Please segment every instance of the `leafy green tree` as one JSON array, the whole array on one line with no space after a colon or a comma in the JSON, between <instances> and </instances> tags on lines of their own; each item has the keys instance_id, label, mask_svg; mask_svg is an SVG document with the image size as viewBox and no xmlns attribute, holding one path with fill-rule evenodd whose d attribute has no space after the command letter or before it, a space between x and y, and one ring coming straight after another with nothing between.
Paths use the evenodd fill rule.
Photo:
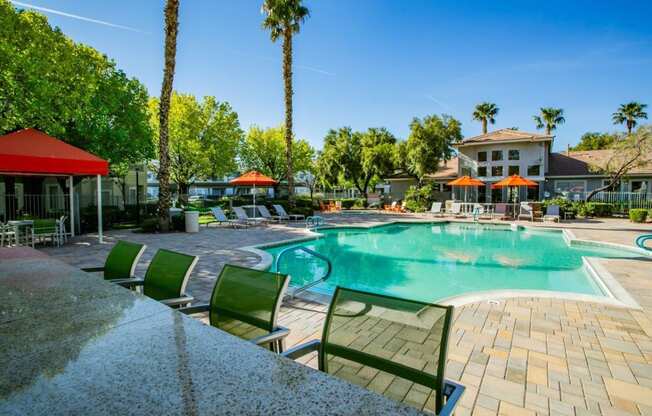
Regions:
<instances>
[{"instance_id":1,"label":"leafy green tree","mask_svg":"<svg viewBox=\"0 0 652 416\"><path fill-rule=\"evenodd\" d=\"M57 28L52 28L43 14L30 11L16 10L8 1L0 0L0 134L28 127L36 128L108 160L112 171L120 168L117 164L142 162L153 156L152 134L148 121L146 88L137 80L129 77L116 67L115 63L91 47L75 43Z\"/></svg>"},{"instance_id":2,"label":"leafy green tree","mask_svg":"<svg viewBox=\"0 0 652 416\"><path fill-rule=\"evenodd\" d=\"M237 169L236 161L237 147L244 134L240 126L237 114L227 102L219 102L212 96L204 97L201 102L189 94L181 94L174 92L171 98L171 104L168 116L169 125L168 144L168 153L170 164L170 173L173 180L178 186L181 202L185 204L189 189L194 182L212 177L219 177L231 173ZM159 99L153 98L149 102L152 128L158 132L160 117L158 113L160 106ZM159 139L157 134L155 140Z\"/></svg>"},{"instance_id":3,"label":"leafy green tree","mask_svg":"<svg viewBox=\"0 0 652 416\"><path fill-rule=\"evenodd\" d=\"M350 127L344 127L337 130L330 130L324 140L324 147L318 162L319 169L323 180L332 184L339 181L340 175L345 181L350 181L361 194L367 199L369 188L373 180L383 176L391 172L393 168L393 152L396 139L386 128L371 128L364 132L353 132Z\"/></svg>"},{"instance_id":4,"label":"leafy green tree","mask_svg":"<svg viewBox=\"0 0 652 416\"><path fill-rule=\"evenodd\" d=\"M573 150L578 151L597 150L606 149L611 147L619 138L617 134L602 133L596 132L586 132L581 138L579 143L575 146L570 148Z\"/></svg>"},{"instance_id":5,"label":"leafy green tree","mask_svg":"<svg viewBox=\"0 0 652 416\"><path fill-rule=\"evenodd\" d=\"M539 129L545 128L546 134L550 135L552 131L556 130L559 125L565 123L564 110L559 108L546 107L548 108L540 108L540 115L532 116L536 124L536 128Z\"/></svg>"},{"instance_id":6,"label":"leafy green tree","mask_svg":"<svg viewBox=\"0 0 652 416\"><path fill-rule=\"evenodd\" d=\"M482 125L482 130L483 134L487 134L487 123L495 124L495 118L499 111L499 109L495 103L483 102L483 103L476 105L475 109L472 115L474 120L481 121Z\"/></svg>"},{"instance_id":7,"label":"leafy green tree","mask_svg":"<svg viewBox=\"0 0 652 416\"><path fill-rule=\"evenodd\" d=\"M292 66L292 43L293 35L299 32L301 25L309 14L309 10L302 4L302 0L264 0L262 9L266 16L262 26L270 31L270 38L274 43L282 36L284 90L285 94L285 130L287 178L290 202L292 206L294 194L293 133L293 105Z\"/></svg>"},{"instance_id":8,"label":"leafy green tree","mask_svg":"<svg viewBox=\"0 0 652 416\"><path fill-rule=\"evenodd\" d=\"M287 166L285 134L285 128L282 126L264 129L256 126L252 126L245 137L240 142L238 152L239 165L243 171L256 170L278 181L286 177L287 171ZM294 165L296 173L310 169L315 152L306 140L294 140L292 146L294 150Z\"/></svg>"},{"instance_id":9,"label":"leafy green tree","mask_svg":"<svg viewBox=\"0 0 652 416\"><path fill-rule=\"evenodd\" d=\"M434 173L439 169L441 163L451 159L453 153L452 144L462 140L461 124L458 120L446 115L439 116L435 115L429 115L422 119L414 118L410 125L410 134L407 140L396 148L395 159L398 166L417 179L417 187L422 187L425 174Z\"/></svg>"},{"instance_id":10,"label":"leafy green tree","mask_svg":"<svg viewBox=\"0 0 652 416\"><path fill-rule=\"evenodd\" d=\"M648 114L644 111L648 104L644 104L636 102L629 102L631 103L622 104L616 112L612 116L613 124L626 124L628 135L631 135L633 129L637 124L637 119L648 119Z\"/></svg>"},{"instance_id":11,"label":"leafy green tree","mask_svg":"<svg viewBox=\"0 0 652 416\"><path fill-rule=\"evenodd\" d=\"M170 170L170 161L168 145L169 135L168 121L172 95L176 61L177 36L178 32L179 0L166 0L165 10L164 8L165 25L164 67L158 114L159 118L159 131L158 144L159 158L158 175L159 191L158 210L159 226L163 232L169 231L169 211L171 196L169 184Z\"/></svg>"}]
</instances>

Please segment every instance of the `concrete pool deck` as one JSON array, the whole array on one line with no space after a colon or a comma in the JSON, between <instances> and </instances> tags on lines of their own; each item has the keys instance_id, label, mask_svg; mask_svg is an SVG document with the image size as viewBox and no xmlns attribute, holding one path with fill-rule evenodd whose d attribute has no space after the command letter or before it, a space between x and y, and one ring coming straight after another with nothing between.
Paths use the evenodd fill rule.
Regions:
<instances>
[{"instance_id":1,"label":"concrete pool deck","mask_svg":"<svg viewBox=\"0 0 652 416\"><path fill-rule=\"evenodd\" d=\"M457 308L449 348L447 378L458 381L468 387L455 414L564 415L600 414L605 415L652 415L652 257L631 259L603 260L603 265L635 299L642 309L619 308L597 303L534 297L496 299L471 303ZM116 238L139 241L149 245L135 273L142 275L156 248L167 248L201 256L187 290L202 302L208 299L217 275L225 262L253 266L261 260L254 254L238 248L306 236L308 232L298 224L236 230L222 227L203 228L199 234L179 233L152 235L112 230L106 234L106 244L100 245L90 236L81 237L61 248L43 248L45 252L75 266L101 265ZM619 219L572 221L559 224L518 222L519 224L569 229L579 239L633 245L634 238L642 233L652 233L652 224L633 224ZM326 309L324 305L296 299L282 307L280 324L291 328L288 346L319 337ZM372 214L326 215L329 222L338 225L372 225L400 219L424 219L428 216ZM314 357L308 357L306 363L316 365Z\"/></svg>"}]
</instances>

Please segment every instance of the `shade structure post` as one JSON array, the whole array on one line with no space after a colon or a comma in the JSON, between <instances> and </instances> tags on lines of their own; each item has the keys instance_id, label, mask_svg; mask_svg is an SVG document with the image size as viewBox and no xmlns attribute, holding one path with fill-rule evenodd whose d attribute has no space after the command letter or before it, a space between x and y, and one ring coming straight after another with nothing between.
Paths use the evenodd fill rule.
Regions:
<instances>
[{"instance_id":1,"label":"shade structure post","mask_svg":"<svg viewBox=\"0 0 652 416\"><path fill-rule=\"evenodd\" d=\"M101 175L97 174L97 208L98 230L98 237L99 243L103 243L103 232L102 227L103 229L102 210L102 202Z\"/></svg>"},{"instance_id":2,"label":"shade structure post","mask_svg":"<svg viewBox=\"0 0 652 416\"><path fill-rule=\"evenodd\" d=\"M253 217L257 217L256 208L256 185L254 182L253 187Z\"/></svg>"},{"instance_id":3,"label":"shade structure post","mask_svg":"<svg viewBox=\"0 0 652 416\"><path fill-rule=\"evenodd\" d=\"M71 237L75 237L75 231L74 198L74 190L73 177L71 174L68 181L69 183L69 198L70 214L69 219L70 217L70 227ZM65 228L65 224L64 227Z\"/></svg>"}]
</instances>

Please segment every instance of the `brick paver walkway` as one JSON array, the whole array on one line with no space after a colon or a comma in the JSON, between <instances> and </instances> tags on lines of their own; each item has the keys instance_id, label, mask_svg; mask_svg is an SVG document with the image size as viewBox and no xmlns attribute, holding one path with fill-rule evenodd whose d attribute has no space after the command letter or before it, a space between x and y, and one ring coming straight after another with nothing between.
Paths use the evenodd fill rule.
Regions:
<instances>
[{"instance_id":1,"label":"brick paver walkway","mask_svg":"<svg viewBox=\"0 0 652 416\"><path fill-rule=\"evenodd\" d=\"M609 260L602 262L644 309L640 310L618 308L592 303L536 298L513 298L473 303L457 308L449 347L447 377L462 383L467 389L457 409L457 415L652 415L652 258ZM223 264L229 262L246 265L256 264L259 258L237 247L303 236L306 231L298 226L274 226L244 230L212 227L194 235L184 234L149 235L127 232L108 232L107 244L100 246L89 237L75 239L75 243L61 248L45 248L46 252L74 265L88 266L101 264L113 241L120 238L145 242L149 247L137 271L140 276L157 247L163 247L200 255L200 261L190 281L189 292L201 300L207 300L217 275ZM326 310L324 305L295 299L282 307L280 324L291 329L287 346L319 338ZM578 238L598 240L631 245L635 236L643 232L652 232L652 225L634 225L623 220L580 221L558 225L571 229ZM343 215L330 218L330 222L370 224L390 220L391 216ZM316 367L315 356L309 356L301 361Z\"/></svg>"}]
</instances>

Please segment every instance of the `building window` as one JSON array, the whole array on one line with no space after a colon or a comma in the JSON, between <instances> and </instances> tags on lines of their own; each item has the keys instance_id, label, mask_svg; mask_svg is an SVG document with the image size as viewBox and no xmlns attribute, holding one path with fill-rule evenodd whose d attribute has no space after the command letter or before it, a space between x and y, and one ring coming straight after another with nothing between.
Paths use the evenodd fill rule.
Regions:
<instances>
[{"instance_id":1,"label":"building window","mask_svg":"<svg viewBox=\"0 0 652 416\"><path fill-rule=\"evenodd\" d=\"M508 160L519 160L520 156L520 154L519 150L509 150L508 153Z\"/></svg>"},{"instance_id":2,"label":"building window","mask_svg":"<svg viewBox=\"0 0 652 416\"><path fill-rule=\"evenodd\" d=\"M508 175L519 175L520 169L521 168L517 165L512 165L508 167Z\"/></svg>"},{"instance_id":3,"label":"building window","mask_svg":"<svg viewBox=\"0 0 652 416\"><path fill-rule=\"evenodd\" d=\"M487 160L487 152L485 151L479 151L477 154L477 160L480 162L486 162Z\"/></svg>"},{"instance_id":4,"label":"building window","mask_svg":"<svg viewBox=\"0 0 652 416\"><path fill-rule=\"evenodd\" d=\"M463 167L462 166L461 171L462 176L471 176L471 168L469 167Z\"/></svg>"},{"instance_id":5,"label":"building window","mask_svg":"<svg viewBox=\"0 0 652 416\"><path fill-rule=\"evenodd\" d=\"M492 166L491 171L492 176L495 177L503 176L503 166Z\"/></svg>"},{"instance_id":6,"label":"building window","mask_svg":"<svg viewBox=\"0 0 652 416\"><path fill-rule=\"evenodd\" d=\"M630 181L631 192L635 192L645 194L647 190L647 182L645 181Z\"/></svg>"},{"instance_id":7,"label":"building window","mask_svg":"<svg viewBox=\"0 0 652 416\"><path fill-rule=\"evenodd\" d=\"M502 150L495 150L493 151L492 152L492 161L499 161L503 160L503 154Z\"/></svg>"},{"instance_id":8,"label":"building window","mask_svg":"<svg viewBox=\"0 0 652 416\"><path fill-rule=\"evenodd\" d=\"M581 180L559 180L555 182L555 192L559 194L576 193L581 193L585 192L586 188L585 181Z\"/></svg>"},{"instance_id":9,"label":"building window","mask_svg":"<svg viewBox=\"0 0 652 416\"><path fill-rule=\"evenodd\" d=\"M530 176L539 176L540 174L540 165L532 165L527 167L527 175Z\"/></svg>"},{"instance_id":10,"label":"building window","mask_svg":"<svg viewBox=\"0 0 652 416\"><path fill-rule=\"evenodd\" d=\"M479 166L477 172L479 177L486 177L487 175L487 167L485 166Z\"/></svg>"}]
</instances>

